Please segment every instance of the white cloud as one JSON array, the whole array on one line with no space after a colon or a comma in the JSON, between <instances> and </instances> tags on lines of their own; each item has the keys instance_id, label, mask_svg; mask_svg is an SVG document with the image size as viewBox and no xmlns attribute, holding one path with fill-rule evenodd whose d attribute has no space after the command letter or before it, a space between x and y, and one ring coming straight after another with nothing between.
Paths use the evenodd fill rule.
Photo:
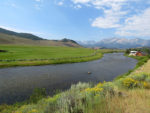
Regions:
<instances>
[{"instance_id":1,"label":"white cloud","mask_svg":"<svg viewBox=\"0 0 150 113\"><path fill-rule=\"evenodd\" d=\"M106 6L111 7L117 4L120 4L127 1L128 0L71 0L74 2L72 3L78 4L76 3L81 4L85 4L83 5L90 4L92 5L96 8L103 8L103 6Z\"/></svg>"},{"instance_id":2,"label":"white cloud","mask_svg":"<svg viewBox=\"0 0 150 113\"><path fill-rule=\"evenodd\" d=\"M59 4L57 5L62 6L64 4L63 1L61 1L57 3Z\"/></svg>"},{"instance_id":3,"label":"white cloud","mask_svg":"<svg viewBox=\"0 0 150 113\"><path fill-rule=\"evenodd\" d=\"M130 17L125 20L125 25L121 26L123 27L118 28L116 34L122 36L144 36L142 37L146 36L150 36L150 8L146 9L145 12L144 10L142 14L140 14Z\"/></svg>"},{"instance_id":4,"label":"white cloud","mask_svg":"<svg viewBox=\"0 0 150 113\"><path fill-rule=\"evenodd\" d=\"M103 28L107 29L105 28L115 28L120 26L118 23L119 19L117 16L117 18L111 15L108 15L104 17L99 17L95 19L92 23L93 28L94 27Z\"/></svg>"},{"instance_id":5,"label":"white cloud","mask_svg":"<svg viewBox=\"0 0 150 113\"><path fill-rule=\"evenodd\" d=\"M129 0L72 0L74 4L75 3L76 4L89 5L93 6L93 7L98 9L103 10L104 14L103 15L98 17L95 19L94 20L92 23L93 28L94 27L103 28L107 29L105 28L116 28L120 26L120 19L123 18L121 17L127 13L125 11L121 11L122 5Z\"/></svg>"},{"instance_id":6,"label":"white cloud","mask_svg":"<svg viewBox=\"0 0 150 113\"><path fill-rule=\"evenodd\" d=\"M34 6L36 8L34 9L40 10L43 6L43 4L44 0L35 0L35 2L36 2Z\"/></svg>"},{"instance_id":7,"label":"white cloud","mask_svg":"<svg viewBox=\"0 0 150 113\"><path fill-rule=\"evenodd\" d=\"M54 0L54 4L59 6L63 6L64 5L64 1L66 0Z\"/></svg>"},{"instance_id":8,"label":"white cloud","mask_svg":"<svg viewBox=\"0 0 150 113\"><path fill-rule=\"evenodd\" d=\"M41 2L43 0L34 0L37 2Z\"/></svg>"},{"instance_id":9,"label":"white cloud","mask_svg":"<svg viewBox=\"0 0 150 113\"><path fill-rule=\"evenodd\" d=\"M145 9L141 9L141 7L143 8L145 7L146 9L146 6L140 6L136 8L137 7L132 4L139 4L139 5L143 2L148 5L150 2L149 0L145 1L146 0L70 0L73 4L72 6L75 8L82 8L83 5L87 7L89 7L89 6L97 9L101 11L102 13L96 18L90 18L91 26L100 28L105 29L111 28L115 28L116 32L115 34L122 36L150 36L150 7L141 14L140 13ZM135 14L134 15L134 16L131 15Z\"/></svg>"},{"instance_id":10,"label":"white cloud","mask_svg":"<svg viewBox=\"0 0 150 113\"><path fill-rule=\"evenodd\" d=\"M120 19L128 12L122 11L122 5L125 5L123 4L129 0L73 0L74 2L75 3L88 4L92 5L93 7L98 9L103 10L104 14L103 15L98 17L95 19L94 20L92 23L93 28L94 27L103 28L107 29L105 28L116 28L120 27Z\"/></svg>"},{"instance_id":11,"label":"white cloud","mask_svg":"<svg viewBox=\"0 0 150 113\"><path fill-rule=\"evenodd\" d=\"M71 0L75 3L87 3L93 0Z\"/></svg>"},{"instance_id":12,"label":"white cloud","mask_svg":"<svg viewBox=\"0 0 150 113\"><path fill-rule=\"evenodd\" d=\"M82 8L82 6L78 4L78 5L73 6L75 7L73 8L78 9Z\"/></svg>"},{"instance_id":13,"label":"white cloud","mask_svg":"<svg viewBox=\"0 0 150 113\"><path fill-rule=\"evenodd\" d=\"M104 17L99 17L95 19L92 23L93 28L94 27L103 28L107 29L105 28L116 28L120 27L120 19L123 18L121 17L127 13L128 12L122 11L121 12L121 7L120 6L116 7L117 6L113 7L109 10L104 10Z\"/></svg>"}]
</instances>

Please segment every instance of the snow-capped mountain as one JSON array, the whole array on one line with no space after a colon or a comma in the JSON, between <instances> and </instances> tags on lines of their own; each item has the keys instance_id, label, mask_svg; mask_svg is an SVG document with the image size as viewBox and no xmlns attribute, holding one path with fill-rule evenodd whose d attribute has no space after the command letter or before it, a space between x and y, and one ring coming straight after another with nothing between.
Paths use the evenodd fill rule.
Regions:
<instances>
[{"instance_id":1,"label":"snow-capped mountain","mask_svg":"<svg viewBox=\"0 0 150 113\"><path fill-rule=\"evenodd\" d=\"M138 47L149 46L150 48L150 40L148 40L137 38L132 39L122 38L111 38L107 39L104 39L100 41L96 42L92 41L86 41L82 42L84 41L77 42L81 45L87 47L97 47L112 48L134 48Z\"/></svg>"}]
</instances>

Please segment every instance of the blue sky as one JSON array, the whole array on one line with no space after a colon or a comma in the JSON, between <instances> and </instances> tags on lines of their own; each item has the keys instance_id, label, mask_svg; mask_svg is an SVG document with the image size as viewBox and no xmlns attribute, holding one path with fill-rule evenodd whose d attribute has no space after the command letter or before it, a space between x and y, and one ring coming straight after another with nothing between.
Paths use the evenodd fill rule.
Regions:
<instances>
[{"instance_id":1,"label":"blue sky","mask_svg":"<svg viewBox=\"0 0 150 113\"><path fill-rule=\"evenodd\" d=\"M106 38L118 37L133 38L137 38L150 39L150 0L0 0L0 27L6 28L12 30L20 32L27 32L35 34L44 38L51 39L61 39L66 37L71 39L84 41L85 40L93 40L97 41Z\"/></svg>"}]
</instances>

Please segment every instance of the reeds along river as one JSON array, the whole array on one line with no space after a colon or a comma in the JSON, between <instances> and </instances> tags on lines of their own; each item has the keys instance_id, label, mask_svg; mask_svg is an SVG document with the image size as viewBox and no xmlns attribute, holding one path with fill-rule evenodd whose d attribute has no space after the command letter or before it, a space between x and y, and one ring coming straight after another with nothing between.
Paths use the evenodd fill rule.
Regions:
<instances>
[{"instance_id":1,"label":"reeds along river","mask_svg":"<svg viewBox=\"0 0 150 113\"><path fill-rule=\"evenodd\" d=\"M117 76L129 71L127 70L129 70L134 68L137 62L136 60L128 57L124 57L123 53L108 53L110 54L105 54L103 58L102 59L93 61L80 63L66 64L54 65L38 66L22 67L18 67L4 68L0 69L0 103L13 103L16 101L22 101L28 97L32 92L34 88L46 88L48 93L49 94L53 94L54 90L59 89L63 90L68 88L72 85L71 84L79 82L79 81L84 82L93 82L108 81L112 80ZM89 75L88 72L92 72Z\"/></svg>"}]
</instances>

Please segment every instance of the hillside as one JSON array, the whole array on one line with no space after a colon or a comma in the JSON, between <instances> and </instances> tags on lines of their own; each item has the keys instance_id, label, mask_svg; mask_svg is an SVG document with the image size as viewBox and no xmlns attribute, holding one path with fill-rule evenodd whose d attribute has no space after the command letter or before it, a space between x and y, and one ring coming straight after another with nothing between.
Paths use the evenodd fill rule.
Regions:
<instances>
[{"instance_id":1,"label":"hillside","mask_svg":"<svg viewBox=\"0 0 150 113\"><path fill-rule=\"evenodd\" d=\"M0 28L0 44L15 45L28 45L43 46L61 46L76 47L82 47L79 44L72 40L67 39L57 40L47 40L39 37L32 34L24 33L19 33L7 30Z\"/></svg>"},{"instance_id":2,"label":"hillside","mask_svg":"<svg viewBox=\"0 0 150 113\"><path fill-rule=\"evenodd\" d=\"M13 36L25 38L35 40L44 40L44 39L29 33L19 33L12 31L1 28L0 29L0 33L1 33Z\"/></svg>"}]
</instances>

